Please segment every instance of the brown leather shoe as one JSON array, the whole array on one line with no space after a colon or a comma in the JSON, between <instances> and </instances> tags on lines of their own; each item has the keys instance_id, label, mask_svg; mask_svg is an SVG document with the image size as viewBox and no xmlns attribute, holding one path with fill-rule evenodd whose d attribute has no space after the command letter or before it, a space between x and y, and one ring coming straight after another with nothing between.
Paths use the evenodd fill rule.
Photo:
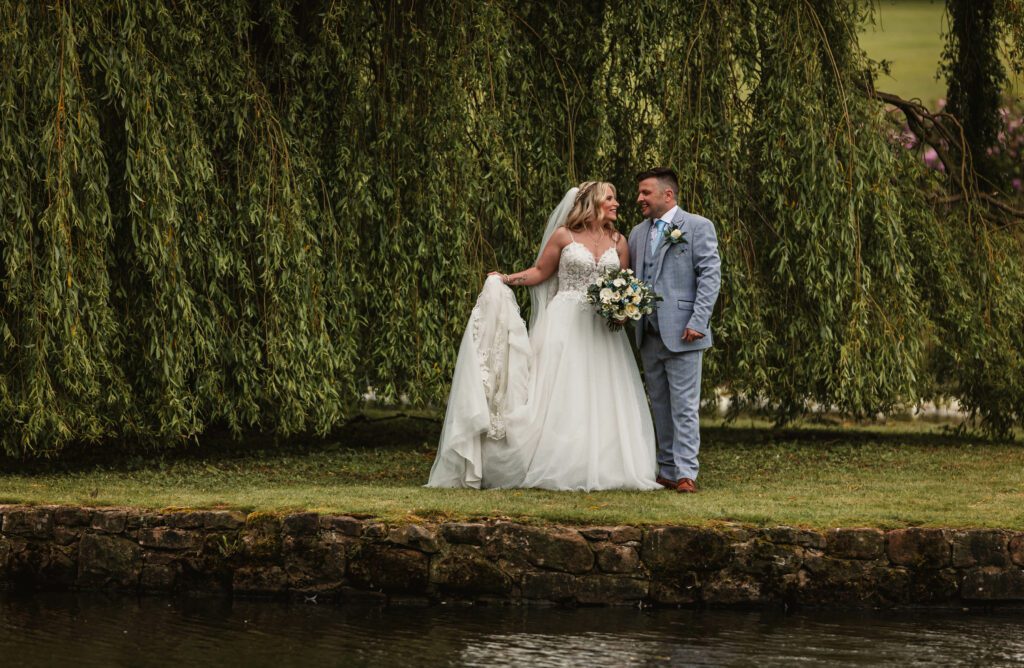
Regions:
<instances>
[{"instance_id":1,"label":"brown leather shoe","mask_svg":"<svg viewBox=\"0 0 1024 668\"><path fill-rule=\"evenodd\" d=\"M676 491L680 493L696 493L697 489L694 480L687 478L681 478L676 485Z\"/></svg>"},{"instance_id":2,"label":"brown leather shoe","mask_svg":"<svg viewBox=\"0 0 1024 668\"><path fill-rule=\"evenodd\" d=\"M674 480L667 479L659 475L656 478L656 482L666 488L670 490L677 490L677 484Z\"/></svg>"}]
</instances>

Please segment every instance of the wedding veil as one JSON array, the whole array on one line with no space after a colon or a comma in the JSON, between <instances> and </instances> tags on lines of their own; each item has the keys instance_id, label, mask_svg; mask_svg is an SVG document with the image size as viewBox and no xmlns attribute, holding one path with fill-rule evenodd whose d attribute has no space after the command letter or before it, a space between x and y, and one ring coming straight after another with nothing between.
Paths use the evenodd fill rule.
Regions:
<instances>
[{"instance_id":1,"label":"wedding veil","mask_svg":"<svg viewBox=\"0 0 1024 668\"><path fill-rule=\"evenodd\" d=\"M557 271L550 278L541 283L529 288L531 301L531 314L529 326L531 332L535 331L536 326L541 320L548 304L558 291ZM550 215L534 263L538 262L548 242L555 231L564 224L575 203L576 196L579 190L577 187L572 187L566 193L560 202Z\"/></svg>"}]
</instances>

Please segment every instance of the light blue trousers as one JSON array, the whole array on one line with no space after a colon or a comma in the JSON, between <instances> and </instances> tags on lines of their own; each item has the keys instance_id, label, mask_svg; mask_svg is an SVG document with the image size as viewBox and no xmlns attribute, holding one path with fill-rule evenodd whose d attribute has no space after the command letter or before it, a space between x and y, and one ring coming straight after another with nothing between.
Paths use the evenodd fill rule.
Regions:
<instances>
[{"instance_id":1,"label":"light blue trousers","mask_svg":"<svg viewBox=\"0 0 1024 668\"><path fill-rule=\"evenodd\" d=\"M657 441L657 459L659 475L670 480L689 478L696 480L699 469L698 455L700 447L699 414L702 361L703 350L674 353L666 348L658 335L645 335L640 351L648 394L650 399Z\"/></svg>"}]
</instances>

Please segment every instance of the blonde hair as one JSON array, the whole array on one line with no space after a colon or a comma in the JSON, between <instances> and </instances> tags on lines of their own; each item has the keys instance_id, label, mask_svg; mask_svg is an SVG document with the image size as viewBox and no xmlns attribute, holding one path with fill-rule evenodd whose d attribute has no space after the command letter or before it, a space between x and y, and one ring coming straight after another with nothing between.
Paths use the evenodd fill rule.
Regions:
<instances>
[{"instance_id":1,"label":"blonde hair","mask_svg":"<svg viewBox=\"0 0 1024 668\"><path fill-rule=\"evenodd\" d=\"M563 226L574 232L578 232L584 229L590 221L596 221L611 234L615 236L616 230L612 221L603 219L603 211L600 205L609 189L612 194L617 194L614 185L608 182L594 181L585 181L579 185L579 189L573 206Z\"/></svg>"}]
</instances>

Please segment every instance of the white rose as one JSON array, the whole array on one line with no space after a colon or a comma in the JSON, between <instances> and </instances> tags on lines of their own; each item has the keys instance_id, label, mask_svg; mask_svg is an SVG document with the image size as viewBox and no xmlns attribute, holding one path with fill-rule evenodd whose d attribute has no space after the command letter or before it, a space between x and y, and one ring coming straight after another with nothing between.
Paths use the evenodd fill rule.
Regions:
<instances>
[{"instance_id":1,"label":"white rose","mask_svg":"<svg viewBox=\"0 0 1024 668\"><path fill-rule=\"evenodd\" d=\"M674 229L670 232L670 236L672 240L677 240L681 238L683 234L681 230L677 228L678 229Z\"/></svg>"},{"instance_id":2,"label":"white rose","mask_svg":"<svg viewBox=\"0 0 1024 668\"><path fill-rule=\"evenodd\" d=\"M611 289L607 288L602 288L599 294L599 297L602 302L608 302L612 297L613 293Z\"/></svg>"},{"instance_id":3,"label":"white rose","mask_svg":"<svg viewBox=\"0 0 1024 668\"><path fill-rule=\"evenodd\" d=\"M620 278L615 278L612 284L616 287L621 287L625 285L626 283L624 279Z\"/></svg>"},{"instance_id":4,"label":"white rose","mask_svg":"<svg viewBox=\"0 0 1024 668\"><path fill-rule=\"evenodd\" d=\"M617 302L621 301L622 300L622 296L620 292L615 290L612 294L612 299Z\"/></svg>"}]
</instances>

